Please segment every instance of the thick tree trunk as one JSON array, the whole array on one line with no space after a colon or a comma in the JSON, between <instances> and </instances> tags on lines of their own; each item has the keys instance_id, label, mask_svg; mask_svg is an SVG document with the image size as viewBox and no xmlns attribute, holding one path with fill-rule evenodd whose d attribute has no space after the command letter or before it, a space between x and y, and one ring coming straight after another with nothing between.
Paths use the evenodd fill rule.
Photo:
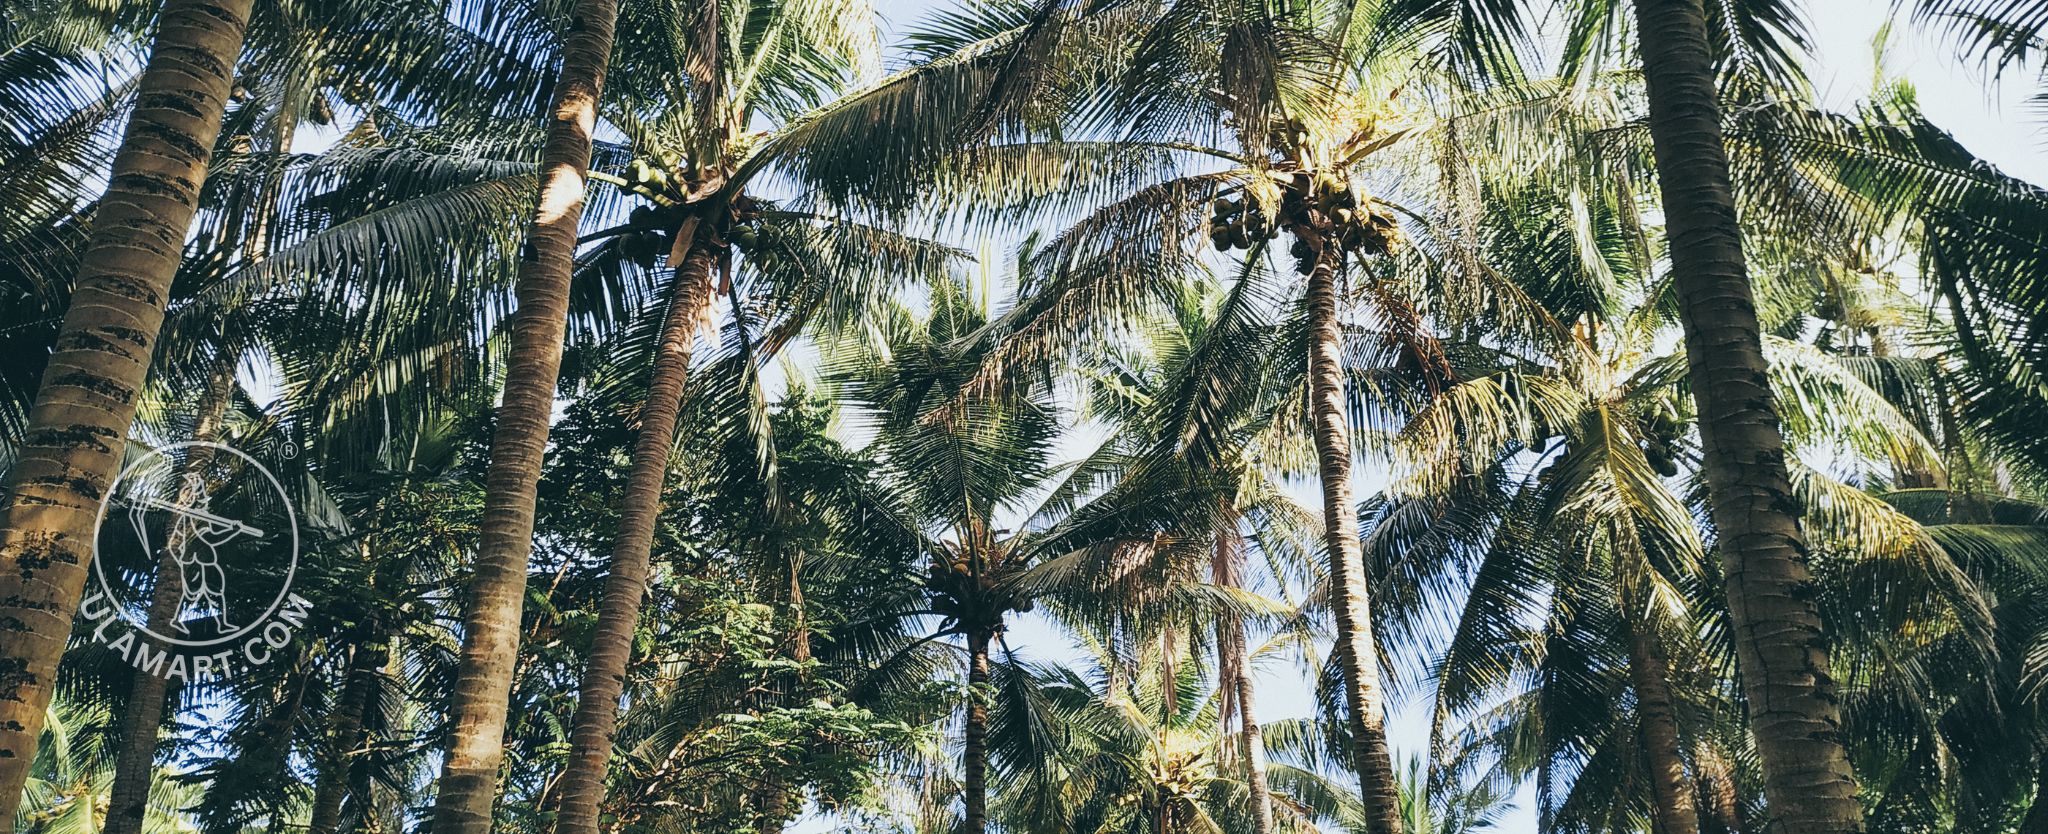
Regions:
<instances>
[{"instance_id":1,"label":"thick tree trunk","mask_svg":"<svg viewBox=\"0 0 2048 834\"><path fill-rule=\"evenodd\" d=\"M439 784L432 831L436 834L485 834L490 830L503 754L503 735L517 657L538 482L548 435L563 348L570 282L598 105L612 47L617 14L616 0L578 0L573 10L544 150L538 206L516 282L518 308L513 318L506 379L488 466L481 541L464 609L462 650L449 716L452 737Z\"/></svg>"},{"instance_id":2,"label":"thick tree trunk","mask_svg":"<svg viewBox=\"0 0 2048 834\"><path fill-rule=\"evenodd\" d=\"M1225 706L1218 718L1227 736L1233 716L1237 720L1240 758L1244 769L1255 834L1272 834L1273 812L1261 731L1255 715L1255 699L1245 627L1239 617L1224 615L1218 617L1217 630L1221 699ZM1219 534L1212 561L1212 582L1220 587L1240 588L1240 559L1235 530L1227 530ZM1233 525L1237 521L1227 498L1223 511Z\"/></svg>"},{"instance_id":3,"label":"thick tree trunk","mask_svg":"<svg viewBox=\"0 0 2048 834\"><path fill-rule=\"evenodd\" d=\"M985 631L976 631L968 636L969 662L969 690L964 728L963 763L963 788L965 812L964 834L985 834L987 827L987 740L989 713L987 698L991 681L990 648L993 636Z\"/></svg>"},{"instance_id":4,"label":"thick tree trunk","mask_svg":"<svg viewBox=\"0 0 2048 834\"><path fill-rule=\"evenodd\" d=\"M701 247L693 249L675 274L670 305L657 347L652 378L643 408L629 476L621 502L620 519L600 611L572 725L571 752L560 787L562 803L556 829L561 834L599 834L599 816L621 695L644 597L663 488L691 358L693 337L711 305L713 256Z\"/></svg>"},{"instance_id":5,"label":"thick tree trunk","mask_svg":"<svg viewBox=\"0 0 2048 834\"><path fill-rule=\"evenodd\" d=\"M54 678L83 591L99 505L117 470L163 320L164 306L219 131L252 0L169 0L160 16L155 44L139 83L136 102L84 255L69 308L44 373L6 494L0 501L0 699L0 833L11 829L52 693Z\"/></svg>"},{"instance_id":6,"label":"thick tree trunk","mask_svg":"<svg viewBox=\"0 0 2048 834\"><path fill-rule=\"evenodd\" d=\"M147 801L155 769L155 753L166 702L171 690L168 679L136 668L133 673L127 699L119 723L118 744L108 810L102 834L140 834L147 812ZM151 632L165 633L180 609L184 590L182 568L173 556L184 548L180 529L173 532L173 540L167 543L156 571L157 580L145 620ZM210 376L193 428L192 440L210 442L216 440L234 391L236 361L223 357ZM213 461L213 450L203 446L188 447L180 467L182 476L203 475ZM197 504L204 496L180 495L179 504ZM137 639L152 639L138 634Z\"/></svg>"},{"instance_id":7,"label":"thick tree trunk","mask_svg":"<svg viewBox=\"0 0 2048 834\"><path fill-rule=\"evenodd\" d=\"M1649 98L1650 126L1666 217L1672 265L1703 442L1704 469L1723 567L1737 659L1759 755L1773 834L1816 834L1862 830L1852 769L1841 742L1839 709L1826 641L1813 595L1807 552L1789 479L1783 440L1766 371L1756 309L1746 270L1721 127L1714 66L1702 0L1635 0Z\"/></svg>"},{"instance_id":8,"label":"thick tree trunk","mask_svg":"<svg viewBox=\"0 0 2048 834\"><path fill-rule=\"evenodd\" d=\"M1691 782L1687 777L1673 696L1669 683L1669 668L1654 638L1641 623L1630 623L1630 680L1636 695L1640 742L1648 762L1653 802L1652 809L1656 834L1698 834L1698 819Z\"/></svg>"},{"instance_id":9,"label":"thick tree trunk","mask_svg":"<svg viewBox=\"0 0 2048 834\"><path fill-rule=\"evenodd\" d=\"M340 830L344 802L351 793L353 764L368 740L364 719L379 686L378 675L391 656L389 643L379 642L357 646L348 663L341 699L336 705L329 723L328 746L319 765L313 805L307 830L308 834L333 834ZM358 795L359 809L369 797Z\"/></svg>"},{"instance_id":10,"label":"thick tree trunk","mask_svg":"<svg viewBox=\"0 0 2048 834\"><path fill-rule=\"evenodd\" d=\"M1344 677L1353 741L1352 756L1360 778L1368 834L1399 834L1402 830L1399 791L1386 737L1369 598L1351 482L1352 453L1343 398L1342 339L1338 311L1337 273L1342 256L1334 245L1324 245L1308 281L1306 304L1311 326L1310 386L1314 439L1319 459L1327 554L1330 565L1330 602L1337 628L1335 654Z\"/></svg>"}]
</instances>

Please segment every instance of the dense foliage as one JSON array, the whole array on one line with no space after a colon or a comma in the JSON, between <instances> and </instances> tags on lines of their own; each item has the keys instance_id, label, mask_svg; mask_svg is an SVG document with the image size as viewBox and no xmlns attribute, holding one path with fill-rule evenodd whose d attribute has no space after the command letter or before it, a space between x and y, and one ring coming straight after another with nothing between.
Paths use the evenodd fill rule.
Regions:
<instances>
[{"instance_id":1,"label":"dense foliage","mask_svg":"<svg viewBox=\"0 0 2048 834\"><path fill-rule=\"evenodd\" d=\"M2048 191L1978 160L1891 77L1851 113L1823 110L1799 74L1807 24L1780 0L1531 3L1307 0L980 0L932 7L887 46L868 0L29 0L0 7L0 790L0 832L93 834L866 831L1067 834L1598 832L2048 832ZM272 474L286 506L205 482L213 452L176 459L215 512L298 533L296 562L222 549L222 575L288 583L306 612L265 661L222 676L152 677L106 639L75 543L120 464L182 440L224 444ZM1931 0L1900 13L1943 30L1956 56L2025 83L2048 27L2040 4ZM183 534L142 555L143 625L181 628L195 573L172 577Z\"/></svg>"}]
</instances>

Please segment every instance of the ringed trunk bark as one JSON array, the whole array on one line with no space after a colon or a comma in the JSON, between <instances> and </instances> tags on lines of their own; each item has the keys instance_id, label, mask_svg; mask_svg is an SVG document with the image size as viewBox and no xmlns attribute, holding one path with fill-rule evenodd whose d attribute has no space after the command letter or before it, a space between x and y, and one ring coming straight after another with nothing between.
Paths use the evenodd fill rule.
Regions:
<instances>
[{"instance_id":1,"label":"ringed trunk bark","mask_svg":"<svg viewBox=\"0 0 2048 834\"><path fill-rule=\"evenodd\" d=\"M621 694L645 592L662 491L691 360L693 338L711 303L713 255L702 247L693 248L676 274L670 305L656 351L652 379L643 409L599 618L580 688L572 729L571 752L558 792L562 799L556 830L562 834L596 834Z\"/></svg>"},{"instance_id":2,"label":"ringed trunk bark","mask_svg":"<svg viewBox=\"0 0 2048 834\"><path fill-rule=\"evenodd\" d=\"M579 0L574 6L544 150L538 205L516 281L517 311L513 317L506 380L491 447L481 539L464 611L462 651L450 708L451 741L439 784L433 823L434 834L485 834L490 830L502 761L506 716L516 663L539 476L548 435L563 347L573 257L583 204L598 102L605 80L617 16L616 0Z\"/></svg>"},{"instance_id":3,"label":"ringed trunk bark","mask_svg":"<svg viewBox=\"0 0 2048 834\"><path fill-rule=\"evenodd\" d=\"M1649 766L1656 834L1698 834L1698 818L1692 785L1687 778L1673 696L1669 684L1669 669L1660 648L1640 623L1630 623L1630 680L1636 694L1640 741Z\"/></svg>"},{"instance_id":4,"label":"ringed trunk bark","mask_svg":"<svg viewBox=\"0 0 2048 834\"><path fill-rule=\"evenodd\" d=\"M1398 788L1386 738L1369 599L1351 483L1352 452L1344 410L1341 330L1338 314L1337 272L1342 256L1336 245L1311 232L1311 243L1319 248L1318 260L1308 279L1306 302L1311 328L1310 385L1315 444L1319 460L1327 554L1330 564L1331 604L1336 624L1336 658L1345 679L1347 704L1353 737L1353 763L1360 780L1369 834L1400 834L1403 830Z\"/></svg>"},{"instance_id":5,"label":"ringed trunk bark","mask_svg":"<svg viewBox=\"0 0 2048 834\"><path fill-rule=\"evenodd\" d=\"M1703 443L1703 467L1720 548L1737 661L1762 769L1769 819L1764 826L1775 834L1823 834L1861 831L1863 823L1852 769L1841 742L1839 710L1826 639L1814 600L1807 550L1790 484L1781 429L1766 371L1754 298L1748 281L1721 127L1714 66L1702 0L1634 0L1648 89L1649 120L1666 216L1674 278Z\"/></svg>"},{"instance_id":6,"label":"ringed trunk bark","mask_svg":"<svg viewBox=\"0 0 2048 834\"><path fill-rule=\"evenodd\" d=\"M154 46L138 84L137 96L78 274L72 298L42 379L0 509L0 693L0 832L11 831L52 693L54 678L83 591L98 507L116 473L161 328L166 299L199 198L241 47L253 0L168 0L160 16Z\"/></svg>"},{"instance_id":7,"label":"ringed trunk bark","mask_svg":"<svg viewBox=\"0 0 2048 834\"><path fill-rule=\"evenodd\" d=\"M970 659L968 700L964 730L963 761L963 786L965 813L965 834L984 834L987 828L987 738L989 715L986 691L991 682L990 655L991 633L978 631L969 635L968 644Z\"/></svg>"}]
</instances>

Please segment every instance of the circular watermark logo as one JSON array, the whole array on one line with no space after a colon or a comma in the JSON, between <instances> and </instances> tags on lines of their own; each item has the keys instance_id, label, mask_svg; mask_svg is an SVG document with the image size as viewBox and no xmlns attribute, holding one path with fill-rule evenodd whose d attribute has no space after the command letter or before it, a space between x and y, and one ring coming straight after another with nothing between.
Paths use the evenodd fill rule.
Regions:
<instances>
[{"instance_id":1,"label":"circular watermark logo","mask_svg":"<svg viewBox=\"0 0 2048 834\"><path fill-rule=\"evenodd\" d=\"M80 610L92 625L91 638L142 672L170 679L194 681L225 676L268 663L304 625L311 605L293 591L300 541L294 504L278 478L255 458L226 444L190 440L154 448L124 467L100 505L94 545L94 580Z\"/></svg>"}]
</instances>

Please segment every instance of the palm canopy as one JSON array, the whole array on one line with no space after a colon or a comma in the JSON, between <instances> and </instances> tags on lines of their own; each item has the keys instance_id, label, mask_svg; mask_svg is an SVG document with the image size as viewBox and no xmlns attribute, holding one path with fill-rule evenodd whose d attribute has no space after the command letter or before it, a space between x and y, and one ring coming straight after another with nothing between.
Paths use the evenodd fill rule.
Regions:
<instances>
[{"instance_id":1,"label":"palm canopy","mask_svg":"<svg viewBox=\"0 0 2048 834\"><path fill-rule=\"evenodd\" d=\"M1498 2L1004 0L939 11L888 51L859 0L625 0L602 98L529 566L509 579L521 603L496 826L536 834L565 828L571 799L594 798L593 825L628 833L780 829L815 811L862 830L1103 832L1470 831L1504 828L1502 801L1529 785L1537 831L1752 831L1788 804L1765 793L1732 607L1717 593L1731 545L1709 520L1694 374L1676 345L1681 301L1643 75L1671 57L1636 54L1637 8L1600 1L1539 7ZM83 631L72 644L19 830L94 829L119 744L160 756L144 830L372 832L418 825L451 734L465 594L477 587L483 492L548 104L578 3L257 0L134 437L153 443L197 431L267 452L308 526L301 588L317 609L281 662L236 680L186 688L159 737L117 737L132 671ZM2033 831L2048 819L2042 611L2042 190L1983 164L1890 81L1867 109L1822 113L1800 86L1804 25L1773 0L1701 5L1768 382L1776 395L1850 756L1873 830ZM0 465L20 441L156 20L154 5L33 2L0 10L0 265ZM1930 1L1917 8L2008 73L2040 38L2029 7ZM644 593L613 606L614 543L641 459L657 472ZM664 389L649 371L687 340L673 445L640 443ZM619 715L615 734L579 739L578 687L611 676L590 707ZM595 662L608 621L629 660L615 676ZM1415 751L1378 722L1430 727ZM1048 658L1026 622L1071 640ZM1362 502L1332 484L1385 484ZM220 382L219 412L190 395Z\"/></svg>"}]
</instances>

